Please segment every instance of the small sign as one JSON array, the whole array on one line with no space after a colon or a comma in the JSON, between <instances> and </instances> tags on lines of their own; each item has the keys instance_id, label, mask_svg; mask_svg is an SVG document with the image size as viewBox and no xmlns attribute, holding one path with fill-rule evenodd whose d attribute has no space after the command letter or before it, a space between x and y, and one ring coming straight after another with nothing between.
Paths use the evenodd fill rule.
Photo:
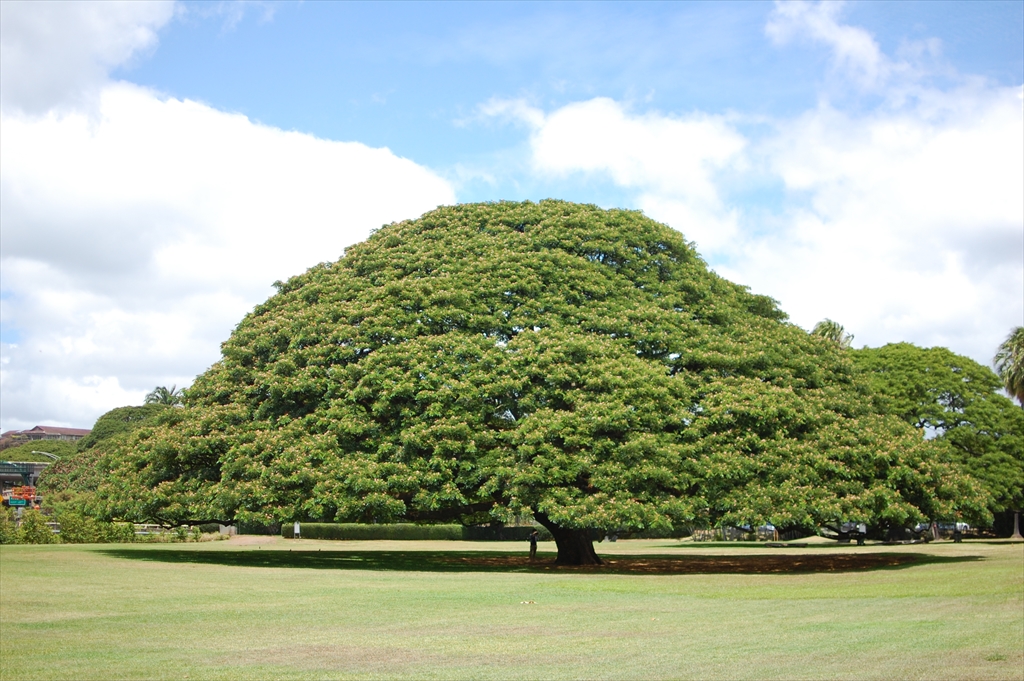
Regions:
<instances>
[{"instance_id":1,"label":"small sign","mask_svg":"<svg viewBox=\"0 0 1024 681\"><path fill-rule=\"evenodd\" d=\"M27 506L27 500L21 499L12 498L8 500L10 506Z\"/></svg>"}]
</instances>

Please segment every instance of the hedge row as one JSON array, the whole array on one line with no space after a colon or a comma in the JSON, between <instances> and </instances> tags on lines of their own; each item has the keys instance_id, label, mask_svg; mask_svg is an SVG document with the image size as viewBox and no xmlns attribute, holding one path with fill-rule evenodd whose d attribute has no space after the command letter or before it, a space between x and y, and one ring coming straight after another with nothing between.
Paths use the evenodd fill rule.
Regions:
<instances>
[{"instance_id":1,"label":"hedge row","mask_svg":"<svg viewBox=\"0 0 1024 681\"><path fill-rule=\"evenodd\" d=\"M538 532L540 541L551 541L553 538L548 530L542 527L501 527L479 526L468 526L463 528L462 539L470 541L527 541L531 533L536 529Z\"/></svg>"},{"instance_id":2,"label":"hedge row","mask_svg":"<svg viewBox=\"0 0 1024 681\"><path fill-rule=\"evenodd\" d=\"M481 527L467 527L460 525L419 525L407 523L374 525L350 523L300 523L300 534L302 538L311 539L342 540L461 540L484 541L526 541L534 528L530 527L505 527L501 528ZM294 538L294 523L282 524L281 533L284 538ZM551 539L551 535L544 528L537 528L542 541Z\"/></svg>"}]
</instances>

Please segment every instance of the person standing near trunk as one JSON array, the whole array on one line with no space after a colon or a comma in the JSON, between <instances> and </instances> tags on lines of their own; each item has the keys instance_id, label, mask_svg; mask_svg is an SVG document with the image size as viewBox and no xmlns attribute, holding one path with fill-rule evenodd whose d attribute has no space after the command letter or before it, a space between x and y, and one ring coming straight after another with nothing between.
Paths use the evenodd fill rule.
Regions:
<instances>
[{"instance_id":1,"label":"person standing near trunk","mask_svg":"<svg viewBox=\"0 0 1024 681\"><path fill-rule=\"evenodd\" d=\"M539 534L537 530L535 530L529 535L530 549L529 555L531 561L536 560L537 546L538 538Z\"/></svg>"}]
</instances>

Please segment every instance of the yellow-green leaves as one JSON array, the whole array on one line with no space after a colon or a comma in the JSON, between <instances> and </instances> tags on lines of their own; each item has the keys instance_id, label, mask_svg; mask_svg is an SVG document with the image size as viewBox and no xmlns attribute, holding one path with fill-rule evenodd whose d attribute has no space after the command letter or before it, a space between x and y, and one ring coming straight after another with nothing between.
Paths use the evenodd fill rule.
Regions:
<instances>
[{"instance_id":1,"label":"yellow-green leaves","mask_svg":"<svg viewBox=\"0 0 1024 681\"><path fill-rule=\"evenodd\" d=\"M223 346L223 359L195 381L176 419L120 441L105 464L111 476L99 492L111 514L172 519L237 517L247 520L385 521L489 516L501 520L539 513L566 528L663 528L673 524L774 522L782 527L845 520L900 523L952 509L950 498L974 492L908 425L874 416L864 386L856 382L849 354L787 323L774 302L714 275L680 234L635 212L545 201L445 206L412 221L385 226L334 264L318 266L279 285L279 292L246 317Z\"/></svg>"}]
</instances>

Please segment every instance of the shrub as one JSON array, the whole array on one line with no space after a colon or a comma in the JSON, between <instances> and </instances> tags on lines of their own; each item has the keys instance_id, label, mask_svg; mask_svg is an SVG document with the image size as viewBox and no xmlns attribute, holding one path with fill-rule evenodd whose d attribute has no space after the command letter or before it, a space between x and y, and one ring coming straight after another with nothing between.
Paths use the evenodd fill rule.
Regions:
<instances>
[{"instance_id":1,"label":"shrub","mask_svg":"<svg viewBox=\"0 0 1024 681\"><path fill-rule=\"evenodd\" d=\"M348 540L462 540L462 525L441 525L385 524L378 525L347 523L301 523L300 533L302 538L313 539ZM286 538L293 538L294 524L283 524L282 535Z\"/></svg>"},{"instance_id":2,"label":"shrub","mask_svg":"<svg viewBox=\"0 0 1024 681\"><path fill-rule=\"evenodd\" d=\"M61 543L99 543L102 532L98 522L92 518L75 512L62 512L56 516L61 528Z\"/></svg>"},{"instance_id":3,"label":"shrub","mask_svg":"<svg viewBox=\"0 0 1024 681\"><path fill-rule=\"evenodd\" d=\"M468 526L463 528L463 539L473 541L527 541L534 530L538 531L538 537L540 541L550 541L554 538L546 528L529 526L514 527Z\"/></svg>"},{"instance_id":4,"label":"shrub","mask_svg":"<svg viewBox=\"0 0 1024 681\"><path fill-rule=\"evenodd\" d=\"M18 544L20 539L13 509L4 507L0 509L0 544Z\"/></svg>"},{"instance_id":5,"label":"shrub","mask_svg":"<svg viewBox=\"0 0 1024 681\"><path fill-rule=\"evenodd\" d=\"M104 522L78 512L70 511L58 512L56 518L60 525L60 538L62 543L129 543L135 540L134 526L129 523L122 523Z\"/></svg>"},{"instance_id":6,"label":"shrub","mask_svg":"<svg viewBox=\"0 0 1024 681\"><path fill-rule=\"evenodd\" d=\"M131 543L135 541L134 525L131 523L119 522L113 523L100 523L103 529L103 533L101 541L108 543Z\"/></svg>"},{"instance_id":7,"label":"shrub","mask_svg":"<svg viewBox=\"0 0 1024 681\"><path fill-rule=\"evenodd\" d=\"M26 509L23 514L21 525L18 531L19 543L32 544L47 544L60 543L60 539L47 524L46 516L34 509Z\"/></svg>"},{"instance_id":8,"label":"shrub","mask_svg":"<svg viewBox=\"0 0 1024 681\"><path fill-rule=\"evenodd\" d=\"M474 526L470 527L454 524L444 525L388 524L377 525L350 523L300 523L301 538L312 539L343 540L429 540L526 541L533 530L538 529L542 541L552 540L550 533L544 528L524 527L506 527L498 528ZM294 538L294 523L282 525L282 536L286 538Z\"/></svg>"}]
</instances>

